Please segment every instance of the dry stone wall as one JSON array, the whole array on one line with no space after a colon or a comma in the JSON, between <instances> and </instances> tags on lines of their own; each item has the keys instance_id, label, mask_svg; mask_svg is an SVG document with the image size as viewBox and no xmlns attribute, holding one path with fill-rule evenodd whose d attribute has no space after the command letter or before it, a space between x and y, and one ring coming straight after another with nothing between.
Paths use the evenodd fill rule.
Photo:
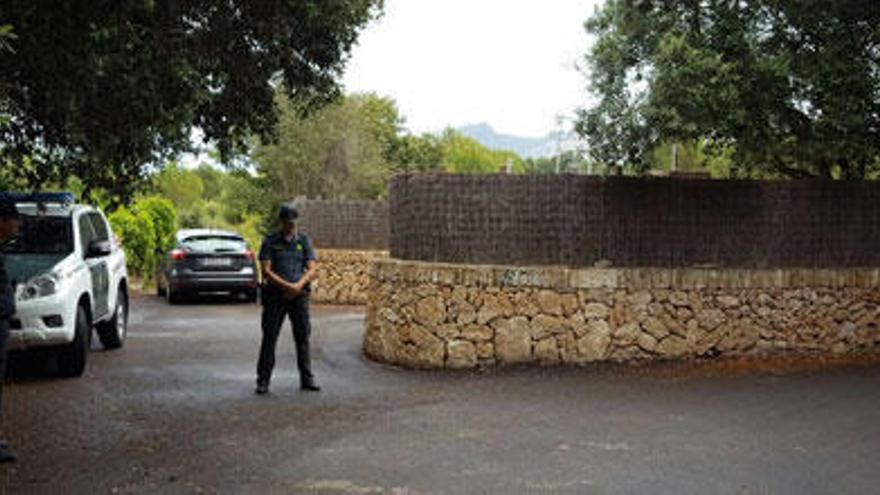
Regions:
<instances>
[{"instance_id":1,"label":"dry stone wall","mask_svg":"<svg viewBox=\"0 0 880 495\"><path fill-rule=\"evenodd\" d=\"M364 251L319 249L317 255L320 265L319 277L313 284L311 299L313 303L340 305L364 305L367 301L367 290L369 283L370 268L374 260L388 257L387 251Z\"/></svg>"},{"instance_id":2,"label":"dry stone wall","mask_svg":"<svg viewBox=\"0 0 880 495\"><path fill-rule=\"evenodd\" d=\"M580 364L603 361L629 361L781 353L855 353L878 349L880 337L880 269L809 270L803 269L772 270L656 269L572 269L557 267L508 267L428 263L384 258L375 261L371 271L364 350L371 359L410 367L459 369L522 363L539 363L543 365Z\"/></svg>"}]
</instances>

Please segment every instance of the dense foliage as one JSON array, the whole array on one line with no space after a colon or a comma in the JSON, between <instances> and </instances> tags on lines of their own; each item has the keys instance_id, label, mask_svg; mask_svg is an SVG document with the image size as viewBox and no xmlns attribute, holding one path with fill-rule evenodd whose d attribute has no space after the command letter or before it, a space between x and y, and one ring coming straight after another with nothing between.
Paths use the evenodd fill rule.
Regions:
<instances>
[{"instance_id":1,"label":"dense foliage","mask_svg":"<svg viewBox=\"0 0 880 495\"><path fill-rule=\"evenodd\" d=\"M452 173L492 173L505 172L520 173L524 171L523 160L513 152L489 149L470 137L465 136L453 130L447 130L443 134L439 143L442 155L442 167L444 171Z\"/></svg>"},{"instance_id":2,"label":"dense foliage","mask_svg":"<svg viewBox=\"0 0 880 495\"><path fill-rule=\"evenodd\" d=\"M285 87L288 94L311 105L338 95L338 82L347 56L361 28L381 11L382 0L326 0L204 1L103 0L85 4L70 0L6 0L0 8L0 135L0 164L8 181L15 179L33 189L75 174L88 189L104 188L116 203L129 199L146 177L150 166L160 167L170 155L189 147L193 128L198 128L225 159L247 149L251 136L272 139L277 118L273 103L275 87Z\"/></svg>"},{"instance_id":3,"label":"dense foliage","mask_svg":"<svg viewBox=\"0 0 880 495\"><path fill-rule=\"evenodd\" d=\"M277 200L299 197L334 199L374 199L386 196L388 179L396 172L496 173L509 170L518 174L526 170L523 160L514 153L490 149L454 130L448 129L439 135L414 135L406 132L394 101L374 94L355 94L344 97L308 115L304 115L298 102L278 93L278 106L281 110L277 142L257 146L253 155L257 173L265 193Z\"/></svg>"},{"instance_id":4,"label":"dense foliage","mask_svg":"<svg viewBox=\"0 0 880 495\"><path fill-rule=\"evenodd\" d=\"M147 280L151 281L156 269L160 254L171 248L178 225L176 213L172 203L166 199L154 196L147 196L139 199L131 208L119 207L107 217L126 252L128 272Z\"/></svg>"},{"instance_id":5,"label":"dense foliage","mask_svg":"<svg viewBox=\"0 0 880 495\"><path fill-rule=\"evenodd\" d=\"M314 198L352 198L375 197L381 196L392 171L389 154L400 131L401 120L393 101L370 94L362 94L345 97L307 116L303 115L301 102L287 98L279 92L278 105L281 110L277 142L256 147L254 157L259 175L265 176L279 198L306 196Z\"/></svg>"},{"instance_id":6,"label":"dense foliage","mask_svg":"<svg viewBox=\"0 0 880 495\"><path fill-rule=\"evenodd\" d=\"M713 1L702 0L608 0L585 25L597 40L587 58L586 68L597 104L581 112L577 128L589 141L595 161L642 170L649 166L651 153L661 143L701 141L707 153L730 153L731 172L741 175L756 172L789 177L864 178L878 167L880 143L880 11L872 0L807 0L798 2L773 0Z\"/></svg>"}]
</instances>

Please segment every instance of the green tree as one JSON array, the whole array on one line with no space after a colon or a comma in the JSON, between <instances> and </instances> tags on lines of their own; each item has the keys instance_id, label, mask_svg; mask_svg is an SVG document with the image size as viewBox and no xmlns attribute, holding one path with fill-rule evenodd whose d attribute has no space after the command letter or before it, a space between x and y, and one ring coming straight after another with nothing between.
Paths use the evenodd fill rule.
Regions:
<instances>
[{"instance_id":1,"label":"green tree","mask_svg":"<svg viewBox=\"0 0 880 495\"><path fill-rule=\"evenodd\" d=\"M871 0L808 0L795 2L774 0L745 0L740 2L645 0L639 2L608 0L586 24L587 30L597 38L586 64L591 90L598 98L596 106L581 111L576 130L590 141L592 157L607 164L641 170L649 167L652 150L664 143L706 142L705 153L724 154L732 151L730 166L734 176L759 172L786 177L864 178L877 168L880 151L880 28L880 12Z\"/></svg>"},{"instance_id":2,"label":"green tree","mask_svg":"<svg viewBox=\"0 0 880 495\"><path fill-rule=\"evenodd\" d=\"M201 181L203 190L202 193L205 198L220 198L224 190L224 182L227 176L224 172L208 164L201 163L194 171Z\"/></svg>"},{"instance_id":3,"label":"green tree","mask_svg":"<svg viewBox=\"0 0 880 495\"><path fill-rule=\"evenodd\" d=\"M676 165L675 169L679 172L696 173L706 173L715 178L728 178L731 174L731 157L734 151L730 148L724 149L713 148L704 140L700 140L682 143L663 143L655 147L648 159L652 170L672 171L673 154L675 155ZM740 175L747 175L753 178L769 178L773 176L759 170L753 170L748 174L744 171L740 171Z\"/></svg>"},{"instance_id":4,"label":"green tree","mask_svg":"<svg viewBox=\"0 0 880 495\"><path fill-rule=\"evenodd\" d=\"M261 213L269 207L273 206L260 186L257 180L248 175L231 173L224 176L223 189L220 196L224 206L224 218L230 224L236 224L243 223L248 214Z\"/></svg>"},{"instance_id":5,"label":"green tree","mask_svg":"<svg viewBox=\"0 0 880 495\"><path fill-rule=\"evenodd\" d=\"M438 137L432 134L412 135L406 134L392 141L392 148L390 161L395 172L434 172L440 170L443 160L443 151Z\"/></svg>"},{"instance_id":6,"label":"green tree","mask_svg":"<svg viewBox=\"0 0 880 495\"><path fill-rule=\"evenodd\" d=\"M278 143L258 146L253 155L259 175L265 179L262 183L272 189L273 200L290 199L299 196L318 198L377 198L385 194L387 182L393 170L387 158L395 147L390 142L396 139L401 123L394 101L371 94L357 94L348 96L304 117L301 102L289 99L279 93L278 98L281 112Z\"/></svg>"},{"instance_id":7,"label":"green tree","mask_svg":"<svg viewBox=\"0 0 880 495\"><path fill-rule=\"evenodd\" d=\"M497 173L505 171L510 164L513 172L520 173L524 170L524 164L521 158L513 152L507 151L494 150L487 148L475 140L452 129L447 129L443 134L440 141L440 146L442 154L442 169L451 173Z\"/></svg>"},{"instance_id":8,"label":"green tree","mask_svg":"<svg viewBox=\"0 0 880 495\"><path fill-rule=\"evenodd\" d=\"M584 158L583 153L576 150L568 150L551 157L532 158L524 160L524 167L525 173L534 174L575 173L583 173L599 175L607 172L604 168Z\"/></svg>"},{"instance_id":9,"label":"green tree","mask_svg":"<svg viewBox=\"0 0 880 495\"><path fill-rule=\"evenodd\" d=\"M105 188L118 203L131 197L151 167L161 166L168 156L189 148L193 127L200 129L206 141L215 142L224 160L246 150L252 135L271 141L277 120L272 98L277 87L284 87L287 94L312 106L336 96L344 64L361 28L382 12L382 0L286 0L205 2L201 1L104 0L87 4L70 0L4 0L0 22L0 163L10 163L32 189L74 174L89 188Z\"/></svg>"},{"instance_id":10,"label":"green tree","mask_svg":"<svg viewBox=\"0 0 880 495\"><path fill-rule=\"evenodd\" d=\"M204 185L200 176L196 171L184 169L172 161L153 177L153 186L161 196L171 201L177 212L180 225L184 227L198 227L202 226L204 203Z\"/></svg>"}]
</instances>

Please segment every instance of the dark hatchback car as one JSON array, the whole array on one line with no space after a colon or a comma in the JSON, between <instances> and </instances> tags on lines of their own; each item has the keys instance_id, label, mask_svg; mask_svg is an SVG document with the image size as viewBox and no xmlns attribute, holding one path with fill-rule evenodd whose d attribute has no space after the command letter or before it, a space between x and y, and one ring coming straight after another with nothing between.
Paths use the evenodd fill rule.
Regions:
<instances>
[{"instance_id":1,"label":"dark hatchback car","mask_svg":"<svg viewBox=\"0 0 880 495\"><path fill-rule=\"evenodd\" d=\"M254 252L249 249L246 240L235 232L207 229L189 229L177 231L175 247L161 258L157 280L157 290L159 295L165 296L168 302L174 304L184 297L210 293L227 293L237 296L242 296L250 301L256 301L258 297L258 278Z\"/></svg>"}]
</instances>

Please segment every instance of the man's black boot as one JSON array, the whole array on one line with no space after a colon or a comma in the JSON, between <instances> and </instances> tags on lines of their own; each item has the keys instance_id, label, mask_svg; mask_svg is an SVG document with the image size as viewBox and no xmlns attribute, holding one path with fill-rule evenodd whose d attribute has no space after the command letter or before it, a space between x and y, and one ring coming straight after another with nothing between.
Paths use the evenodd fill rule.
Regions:
<instances>
[{"instance_id":1,"label":"man's black boot","mask_svg":"<svg viewBox=\"0 0 880 495\"><path fill-rule=\"evenodd\" d=\"M301 389L307 391L319 392L321 389L318 385L313 382L309 381L311 382L303 382L301 385Z\"/></svg>"},{"instance_id":2,"label":"man's black boot","mask_svg":"<svg viewBox=\"0 0 880 495\"><path fill-rule=\"evenodd\" d=\"M263 395L267 394L269 390L269 386L268 384L258 383L255 392L258 395Z\"/></svg>"}]
</instances>

